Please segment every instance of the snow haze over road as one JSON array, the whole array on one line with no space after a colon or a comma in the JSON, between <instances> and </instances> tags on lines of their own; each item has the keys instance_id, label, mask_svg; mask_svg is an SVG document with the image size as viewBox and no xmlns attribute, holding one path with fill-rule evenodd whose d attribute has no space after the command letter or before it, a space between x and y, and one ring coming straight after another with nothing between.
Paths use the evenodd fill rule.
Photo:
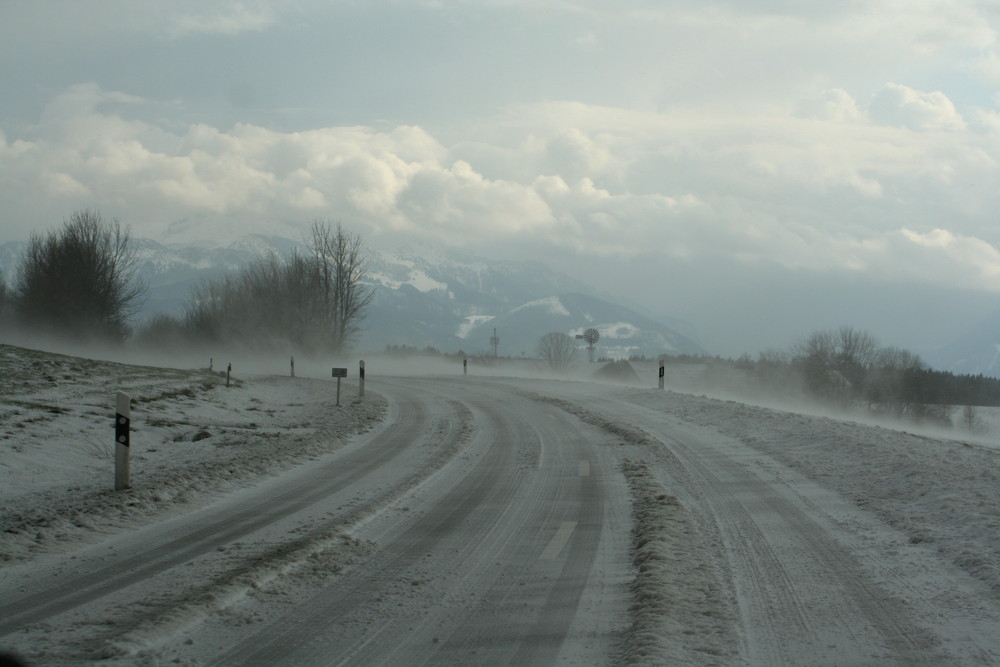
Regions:
<instances>
[{"instance_id":1,"label":"snow haze over road","mask_svg":"<svg viewBox=\"0 0 1000 667\"><path fill-rule=\"evenodd\" d=\"M503 367L437 368L411 373L370 359L365 397L348 377L341 408L333 406L333 381L301 360L295 377L246 375L227 388L217 373L117 364L0 346L0 499L0 651L14 652L32 665L360 664L988 665L1000 662L1000 564L998 452L985 440L936 437L684 392L672 373L667 391L656 390L655 368L637 368L644 386L598 383L581 374L567 379L507 375ZM111 438L110 396L127 386L133 397L133 486L113 493L113 460L101 443Z\"/></svg>"}]
</instances>

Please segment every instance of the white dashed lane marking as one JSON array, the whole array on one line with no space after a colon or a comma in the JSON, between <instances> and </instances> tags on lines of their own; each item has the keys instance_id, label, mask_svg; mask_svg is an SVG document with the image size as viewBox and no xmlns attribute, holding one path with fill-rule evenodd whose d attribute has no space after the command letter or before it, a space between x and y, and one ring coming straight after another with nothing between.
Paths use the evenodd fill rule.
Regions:
<instances>
[{"instance_id":1,"label":"white dashed lane marking","mask_svg":"<svg viewBox=\"0 0 1000 667\"><path fill-rule=\"evenodd\" d=\"M543 560L552 560L558 557L560 553L569 540L577 524L575 521L567 521L562 523L560 527L552 538L540 557Z\"/></svg>"}]
</instances>

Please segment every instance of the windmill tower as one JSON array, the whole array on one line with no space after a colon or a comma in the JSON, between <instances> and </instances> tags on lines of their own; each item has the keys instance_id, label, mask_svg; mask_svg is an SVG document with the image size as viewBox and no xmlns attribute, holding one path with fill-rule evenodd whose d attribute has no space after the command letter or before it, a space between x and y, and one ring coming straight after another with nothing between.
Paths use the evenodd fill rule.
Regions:
<instances>
[{"instance_id":1,"label":"windmill tower","mask_svg":"<svg viewBox=\"0 0 1000 667\"><path fill-rule=\"evenodd\" d=\"M582 337L588 345L588 359L590 363L594 363L594 353L595 347L600 338L599 332L594 328L589 328L583 332Z\"/></svg>"}]
</instances>

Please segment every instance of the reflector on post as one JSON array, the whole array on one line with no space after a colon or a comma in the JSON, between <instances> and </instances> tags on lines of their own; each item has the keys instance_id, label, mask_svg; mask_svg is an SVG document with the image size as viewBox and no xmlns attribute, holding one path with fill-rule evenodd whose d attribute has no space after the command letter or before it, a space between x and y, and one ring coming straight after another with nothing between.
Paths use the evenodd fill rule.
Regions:
<instances>
[{"instance_id":1,"label":"reflector on post","mask_svg":"<svg viewBox=\"0 0 1000 667\"><path fill-rule=\"evenodd\" d=\"M122 490L130 487L130 397L123 392L117 392L116 401L115 432L115 490Z\"/></svg>"}]
</instances>

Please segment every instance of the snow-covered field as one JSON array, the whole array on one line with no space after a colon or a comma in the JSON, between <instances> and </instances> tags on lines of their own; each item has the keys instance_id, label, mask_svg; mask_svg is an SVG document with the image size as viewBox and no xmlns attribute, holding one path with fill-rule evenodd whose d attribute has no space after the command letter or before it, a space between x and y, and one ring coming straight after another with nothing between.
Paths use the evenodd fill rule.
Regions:
<instances>
[{"instance_id":1,"label":"snow-covered field","mask_svg":"<svg viewBox=\"0 0 1000 667\"><path fill-rule=\"evenodd\" d=\"M341 408L333 408L335 384L317 369L315 378L268 375L236 378L230 388L217 372L116 364L0 345L0 609L28 620L0 625L0 650L13 650L37 664L238 664L264 633L283 627L277 612L330 584L331 572L375 570L387 544L414 527L422 507L491 455L490 443L507 428L524 428L514 462L521 471L576 470L597 477L604 527L576 618L565 627L575 638L555 655L563 664L997 664L1000 660L1000 454L993 445L992 411L980 410L983 426L975 433L922 434L905 425L879 425L719 396L687 377L672 373L667 391L655 391L655 368L639 369L643 386L499 376L496 369L475 368L468 378L455 369L392 366L393 373L412 371L411 378L389 379L369 370L369 391L359 400L355 378L344 382ZM342 454L406 414L404 402L427 419L411 436L420 443L357 482L324 513L337 516L336 530L320 529L319 509L287 528L278 520L259 537L214 548L178 580L135 596L168 603L81 600L80 610L46 614L59 595L31 605L36 590L132 549L147 527L162 524L193 530L202 512L230 503L238 507L247 489L303 479L308 465ZM459 562L426 555L423 574L355 602L368 610L362 626L419 632L422 621L397 619L400 608L428 620L460 618L443 607L455 596L488 595L504 568L468 583ZM113 492L113 393L122 389L133 396L132 489ZM460 664L457 638L436 633L411 660ZM543 543L547 563L584 525L574 519ZM527 447L533 432L545 434L559 414L565 415L536 452ZM141 623L120 620L129 603L145 611ZM358 640L350 655L363 655L379 642ZM575 422L569 442L546 444ZM527 486L510 503L529 503ZM517 518L500 514L499 527Z\"/></svg>"},{"instance_id":2,"label":"snow-covered field","mask_svg":"<svg viewBox=\"0 0 1000 667\"><path fill-rule=\"evenodd\" d=\"M0 500L5 508L0 523L0 562L14 562L70 548L75 541L173 512L289 467L341 444L346 436L366 429L381 418L385 405L376 395L362 404L344 385L341 409L330 409L334 400L330 382L274 376L246 381L234 377L227 388L225 371L183 370L97 361L0 345ZM131 472L132 490L115 494L114 432L115 396L120 390L130 395L133 407ZM333 433L336 437L330 441L316 435Z\"/></svg>"}]
</instances>

